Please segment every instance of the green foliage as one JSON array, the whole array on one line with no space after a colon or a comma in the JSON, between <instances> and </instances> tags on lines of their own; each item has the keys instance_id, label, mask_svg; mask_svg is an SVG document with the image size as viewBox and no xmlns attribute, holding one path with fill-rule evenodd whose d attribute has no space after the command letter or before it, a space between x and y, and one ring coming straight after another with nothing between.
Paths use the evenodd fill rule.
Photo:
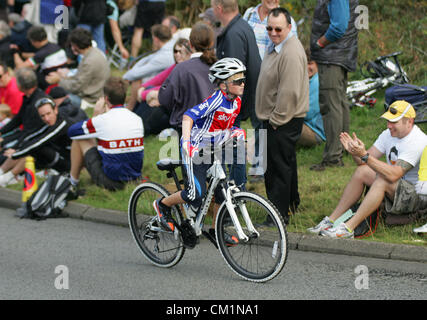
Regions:
<instances>
[{"instance_id":1,"label":"green foliage","mask_svg":"<svg viewBox=\"0 0 427 320\"><path fill-rule=\"evenodd\" d=\"M410 0L359 0L359 4L367 6L369 13L369 30L359 30L359 50L358 61L359 65L374 59L379 56L397 51L404 52L400 57L401 62L408 74L411 82L419 85L427 83L427 51L425 43L427 32L427 0L416 1ZM311 22L316 0L281 0L280 5L287 8L297 22L304 18L304 22L298 26L298 35L304 46L308 46L311 32ZM199 19L197 15L210 6L210 0L176 0L167 2L167 11L176 15L182 19L184 25L190 26ZM240 13L244 13L248 7L257 5L261 1L253 0L239 0ZM360 78L360 74L357 72L349 76L353 78Z\"/></svg>"}]
</instances>

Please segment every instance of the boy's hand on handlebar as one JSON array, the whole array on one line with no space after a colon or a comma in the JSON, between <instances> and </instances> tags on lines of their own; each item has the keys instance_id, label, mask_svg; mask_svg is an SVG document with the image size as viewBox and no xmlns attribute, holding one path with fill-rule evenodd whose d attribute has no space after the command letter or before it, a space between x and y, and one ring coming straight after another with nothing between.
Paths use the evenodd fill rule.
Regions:
<instances>
[{"instance_id":1,"label":"boy's hand on handlebar","mask_svg":"<svg viewBox=\"0 0 427 320\"><path fill-rule=\"evenodd\" d=\"M192 145L190 140L182 140L181 147L185 154L189 156L189 157L193 157L198 151L198 148Z\"/></svg>"}]
</instances>

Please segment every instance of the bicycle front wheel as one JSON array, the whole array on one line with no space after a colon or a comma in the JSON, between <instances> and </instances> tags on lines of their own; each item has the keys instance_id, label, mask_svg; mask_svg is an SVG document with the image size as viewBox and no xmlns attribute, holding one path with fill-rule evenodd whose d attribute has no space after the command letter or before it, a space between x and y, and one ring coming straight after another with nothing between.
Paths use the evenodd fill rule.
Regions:
<instances>
[{"instance_id":1,"label":"bicycle front wheel","mask_svg":"<svg viewBox=\"0 0 427 320\"><path fill-rule=\"evenodd\" d=\"M247 280L257 282L264 282L272 279L280 273L286 263L288 251L288 245L286 228L282 217L271 202L256 194L248 192L240 192L233 195L234 208L239 222L247 239L240 239L231 218L225 203L223 203L219 210L216 221L216 233L219 249L224 259L230 268L240 276ZM246 211L253 226L248 225L242 214ZM234 242L229 239L238 239L238 243Z\"/></svg>"},{"instance_id":2,"label":"bicycle front wheel","mask_svg":"<svg viewBox=\"0 0 427 320\"><path fill-rule=\"evenodd\" d=\"M153 206L153 201L163 196L167 196L170 194L163 186L151 182L147 182L141 184L135 188L129 200L128 213L129 226L134 239L143 255L152 263L161 267L171 267L175 265L180 261L184 254L185 250L183 246L181 236L177 227L173 233L162 229ZM182 214L179 207L175 206L171 211L173 217L179 225L182 221Z\"/></svg>"}]
</instances>

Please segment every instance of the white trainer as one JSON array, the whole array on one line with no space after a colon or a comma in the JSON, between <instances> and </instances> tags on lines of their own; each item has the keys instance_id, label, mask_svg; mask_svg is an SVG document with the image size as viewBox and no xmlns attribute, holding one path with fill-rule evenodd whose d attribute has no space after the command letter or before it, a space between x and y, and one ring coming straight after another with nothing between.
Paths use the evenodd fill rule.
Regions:
<instances>
[{"instance_id":1,"label":"white trainer","mask_svg":"<svg viewBox=\"0 0 427 320\"><path fill-rule=\"evenodd\" d=\"M427 233L427 224L424 225L418 228L413 229L413 232L418 233Z\"/></svg>"},{"instance_id":2,"label":"white trainer","mask_svg":"<svg viewBox=\"0 0 427 320\"><path fill-rule=\"evenodd\" d=\"M332 238L342 238L340 239L347 238L354 238L354 231L350 231L350 230L346 225L345 223L342 223L337 226L338 227L334 227L324 230L323 229L320 233L321 236L324 236Z\"/></svg>"},{"instance_id":3,"label":"white trainer","mask_svg":"<svg viewBox=\"0 0 427 320\"><path fill-rule=\"evenodd\" d=\"M327 215L319 224L314 227L308 228L307 231L308 231L315 234L321 234L319 233L323 230L326 230L332 227L333 227L333 223L329 218Z\"/></svg>"},{"instance_id":4,"label":"white trainer","mask_svg":"<svg viewBox=\"0 0 427 320\"><path fill-rule=\"evenodd\" d=\"M0 176L0 186L2 187L6 187L11 181L14 177L13 173L10 171Z\"/></svg>"}]
</instances>

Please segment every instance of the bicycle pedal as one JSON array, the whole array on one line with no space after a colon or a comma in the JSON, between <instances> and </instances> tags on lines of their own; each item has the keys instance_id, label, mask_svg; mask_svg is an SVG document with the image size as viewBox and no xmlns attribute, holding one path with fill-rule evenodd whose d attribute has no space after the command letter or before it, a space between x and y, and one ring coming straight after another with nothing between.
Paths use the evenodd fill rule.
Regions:
<instances>
[{"instance_id":1,"label":"bicycle pedal","mask_svg":"<svg viewBox=\"0 0 427 320\"><path fill-rule=\"evenodd\" d=\"M199 243L199 238L196 234L188 219L181 223L179 227L181 234L183 245L185 248L192 249Z\"/></svg>"}]
</instances>

